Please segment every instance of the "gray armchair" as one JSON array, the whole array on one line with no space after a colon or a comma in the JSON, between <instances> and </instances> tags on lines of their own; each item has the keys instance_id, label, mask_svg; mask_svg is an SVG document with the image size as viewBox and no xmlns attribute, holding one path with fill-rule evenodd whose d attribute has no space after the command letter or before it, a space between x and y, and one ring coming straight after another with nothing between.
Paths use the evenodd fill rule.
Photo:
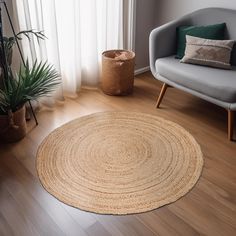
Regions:
<instances>
[{"instance_id":1,"label":"gray armchair","mask_svg":"<svg viewBox=\"0 0 236 236\"><path fill-rule=\"evenodd\" d=\"M234 113L236 109L236 46L233 50L231 62L233 66L233 70L226 70L180 63L178 59L175 59L176 49L176 29L178 26L189 25L208 25L226 22L227 26L226 38L231 39L236 39L236 29L235 25L236 21L236 10L216 8L205 8L171 22L153 30L150 35L149 43L150 57L150 66L153 76L164 83L157 101L157 109L160 105L166 90L169 86L177 88L190 93L224 108L228 111L228 136L229 140L233 140L233 129Z\"/></svg>"}]
</instances>

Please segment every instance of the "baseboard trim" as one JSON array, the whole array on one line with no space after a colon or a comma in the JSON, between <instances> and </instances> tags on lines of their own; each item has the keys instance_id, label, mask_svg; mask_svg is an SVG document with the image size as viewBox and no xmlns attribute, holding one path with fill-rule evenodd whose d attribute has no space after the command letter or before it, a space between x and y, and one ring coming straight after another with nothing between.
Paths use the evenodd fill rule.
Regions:
<instances>
[{"instance_id":1,"label":"baseboard trim","mask_svg":"<svg viewBox=\"0 0 236 236\"><path fill-rule=\"evenodd\" d=\"M146 67L145 67L135 70L135 76L141 74L145 72L150 71L150 67L148 66Z\"/></svg>"}]
</instances>

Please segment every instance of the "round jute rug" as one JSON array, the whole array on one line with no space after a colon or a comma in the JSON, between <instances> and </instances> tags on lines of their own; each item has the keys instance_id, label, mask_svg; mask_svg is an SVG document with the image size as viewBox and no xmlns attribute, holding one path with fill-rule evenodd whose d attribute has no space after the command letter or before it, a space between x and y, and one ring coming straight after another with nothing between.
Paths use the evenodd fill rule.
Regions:
<instances>
[{"instance_id":1,"label":"round jute rug","mask_svg":"<svg viewBox=\"0 0 236 236\"><path fill-rule=\"evenodd\" d=\"M66 124L52 132L43 142L40 146L37 153L37 171L42 184L46 190L62 202L80 209L101 214L128 214L146 212L157 208L175 201L188 192L195 184L200 177L203 165L203 158L201 150L194 138L182 127L174 123L152 115L133 112L105 112L94 114L77 119Z\"/></svg>"}]
</instances>

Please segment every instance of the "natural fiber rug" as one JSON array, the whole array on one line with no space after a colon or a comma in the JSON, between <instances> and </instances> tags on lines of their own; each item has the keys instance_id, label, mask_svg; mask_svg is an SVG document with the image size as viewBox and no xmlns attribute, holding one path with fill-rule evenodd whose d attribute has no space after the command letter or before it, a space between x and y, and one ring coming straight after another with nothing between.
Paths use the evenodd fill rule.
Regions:
<instances>
[{"instance_id":1,"label":"natural fiber rug","mask_svg":"<svg viewBox=\"0 0 236 236\"><path fill-rule=\"evenodd\" d=\"M201 149L195 140L185 129L174 123L154 116L141 113L127 112L104 112L83 117L66 124L52 132L43 142L39 148L37 155L37 169L39 177L45 189L59 200L67 204L87 211L104 214L128 214L145 212L175 201L185 194L195 185L202 171L203 161Z\"/></svg>"}]
</instances>

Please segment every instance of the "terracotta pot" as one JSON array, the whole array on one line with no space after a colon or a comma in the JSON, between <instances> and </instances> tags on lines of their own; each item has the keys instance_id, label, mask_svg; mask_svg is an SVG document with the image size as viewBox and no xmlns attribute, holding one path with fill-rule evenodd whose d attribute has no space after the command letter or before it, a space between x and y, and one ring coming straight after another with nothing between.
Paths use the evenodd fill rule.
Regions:
<instances>
[{"instance_id":1,"label":"terracotta pot","mask_svg":"<svg viewBox=\"0 0 236 236\"><path fill-rule=\"evenodd\" d=\"M0 140L6 142L15 142L20 140L25 137L25 136L27 132L27 127L25 117L25 106L24 106L15 112L8 115L0 115Z\"/></svg>"}]
</instances>

